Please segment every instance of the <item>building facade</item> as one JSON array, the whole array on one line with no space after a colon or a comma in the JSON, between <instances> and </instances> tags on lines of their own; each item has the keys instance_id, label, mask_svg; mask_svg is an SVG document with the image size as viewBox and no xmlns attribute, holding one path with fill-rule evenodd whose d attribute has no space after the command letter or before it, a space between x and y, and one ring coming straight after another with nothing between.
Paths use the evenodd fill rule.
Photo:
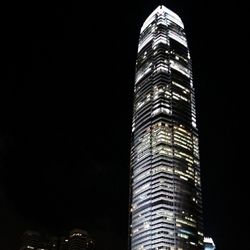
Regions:
<instances>
[{"instance_id":1,"label":"building facade","mask_svg":"<svg viewBox=\"0 0 250 250\"><path fill-rule=\"evenodd\" d=\"M164 6L158 6L146 20L141 28L138 49L134 90L134 103L131 150L130 217L130 249L134 250L153 249L180 250L194 250L203 249L202 207L198 135L196 120L196 115L194 91L192 76L191 60L183 23L179 16Z\"/></svg>"}]
</instances>

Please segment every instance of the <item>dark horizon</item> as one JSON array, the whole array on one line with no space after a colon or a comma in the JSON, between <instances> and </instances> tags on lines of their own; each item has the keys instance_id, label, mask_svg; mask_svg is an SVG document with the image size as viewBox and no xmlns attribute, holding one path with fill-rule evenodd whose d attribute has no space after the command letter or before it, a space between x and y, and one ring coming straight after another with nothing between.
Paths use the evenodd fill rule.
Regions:
<instances>
[{"instance_id":1,"label":"dark horizon","mask_svg":"<svg viewBox=\"0 0 250 250\"><path fill-rule=\"evenodd\" d=\"M184 23L193 64L193 75L196 98L197 120L200 144L203 204L205 235L213 238L218 249L238 249L246 247L248 215L243 218L242 202L247 196L247 177L240 169L247 165L239 164L240 145L238 135L247 116L240 116L239 112L243 106L244 82L242 62L246 48L244 44L246 35L249 30L244 27L247 17L243 12L243 5L230 4L220 5L213 1L203 3L191 1L156 1L137 0L115 5L108 1L102 2L59 4L20 3L13 5L5 2L3 20L3 76L1 85L1 112L0 143L1 147L0 188L0 247L10 250L18 249L20 235L28 229L55 235L60 235L76 227L88 231L97 244L97 249L127 249L130 139L132 119L133 93L136 54L140 28L146 17L161 3L178 14ZM244 203L244 212L250 207ZM242 89L236 87L242 84Z\"/></svg>"}]
</instances>

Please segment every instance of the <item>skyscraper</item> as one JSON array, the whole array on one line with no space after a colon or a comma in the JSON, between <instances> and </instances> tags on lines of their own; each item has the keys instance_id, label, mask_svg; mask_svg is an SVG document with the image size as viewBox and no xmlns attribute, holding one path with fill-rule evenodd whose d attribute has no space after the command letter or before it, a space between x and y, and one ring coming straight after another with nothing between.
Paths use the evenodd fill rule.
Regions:
<instances>
[{"instance_id":1,"label":"skyscraper","mask_svg":"<svg viewBox=\"0 0 250 250\"><path fill-rule=\"evenodd\" d=\"M164 6L159 6L150 15L141 27L136 65L136 73L134 89L134 105L132 131L131 155L130 236L130 250L152 249L183 250L192 250L203 249L202 205L201 196L201 188L198 137L196 122L196 114L193 82L192 77L191 60L183 23L179 16Z\"/></svg>"}]
</instances>

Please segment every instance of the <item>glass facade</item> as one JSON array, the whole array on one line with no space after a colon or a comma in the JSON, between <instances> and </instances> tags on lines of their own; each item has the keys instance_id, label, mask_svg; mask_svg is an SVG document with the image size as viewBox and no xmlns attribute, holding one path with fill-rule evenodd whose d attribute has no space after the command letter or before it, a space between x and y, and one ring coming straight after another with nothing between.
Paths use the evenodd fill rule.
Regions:
<instances>
[{"instance_id":1,"label":"glass facade","mask_svg":"<svg viewBox=\"0 0 250 250\"><path fill-rule=\"evenodd\" d=\"M183 23L179 16L164 6L159 6L146 20L141 28L136 65L136 72L134 90L134 105L132 131L131 160L130 207L130 249L134 250L153 249L180 250L192 250L203 249L202 207L198 136L196 122L196 117L194 91L192 80L191 60Z\"/></svg>"}]
</instances>

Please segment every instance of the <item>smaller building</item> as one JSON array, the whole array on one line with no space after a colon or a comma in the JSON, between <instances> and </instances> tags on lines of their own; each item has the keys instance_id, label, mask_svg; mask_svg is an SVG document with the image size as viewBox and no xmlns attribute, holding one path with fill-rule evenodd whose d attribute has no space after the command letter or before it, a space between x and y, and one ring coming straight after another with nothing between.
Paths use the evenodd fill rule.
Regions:
<instances>
[{"instance_id":1,"label":"smaller building","mask_svg":"<svg viewBox=\"0 0 250 250\"><path fill-rule=\"evenodd\" d=\"M86 231L79 229L75 229L71 231L67 234L68 235L59 238L57 237L52 237L48 236L44 237L38 232L32 231L26 231L21 238L22 244L20 250L93 250L94 248L94 242Z\"/></svg>"},{"instance_id":2,"label":"smaller building","mask_svg":"<svg viewBox=\"0 0 250 250\"><path fill-rule=\"evenodd\" d=\"M20 250L32 250L45 249L45 244L44 240L39 232L33 231L25 231L21 238L22 244L22 248L21 246Z\"/></svg>"},{"instance_id":3,"label":"smaller building","mask_svg":"<svg viewBox=\"0 0 250 250\"><path fill-rule=\"evenodd\" d=\"M204 237L204 250L214 250L215 249L215 245L212 238L208 237Z\"/></svg>"},{"instance_id":4,"label":"smaller building","mask_svg":"<svg viewBox=\"0 0 250 250\"><path fill-rule=\"evenodd\" d=\"M94 245L94 244L93 240L92 240L87 232L83 230L79 229L74 229L69 233L68 246L68 250L92 250Z\"/></svg>"}]
</instances>

